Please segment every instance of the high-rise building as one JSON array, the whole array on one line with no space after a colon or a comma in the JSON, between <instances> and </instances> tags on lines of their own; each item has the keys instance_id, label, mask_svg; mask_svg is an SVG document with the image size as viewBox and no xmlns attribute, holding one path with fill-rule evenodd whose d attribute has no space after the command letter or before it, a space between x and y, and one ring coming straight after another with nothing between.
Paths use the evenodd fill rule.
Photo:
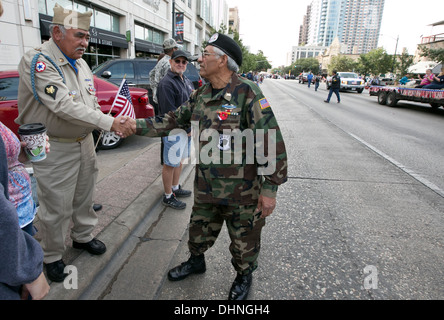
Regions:
<instances>
[{"instance_id":1,"label":"high-rise building","mask_svg":"<svg viewBox=\"0 0 444 320\"><path fill-rule=\"evenodd\" d=\"M229 25L228 27L232 29L232 30L237 32L240 33L240 22L238 6L233 8L229 8L229 22L228 20Z\"/></svg>"},{"instance_id":2,"label":"high-rise building","mask_svg":"<svg viewBox=\"0 0 444 320\"><path fill-rule=\"evenodd\" d=\"M308 17L304 19L306 34L307 44L312 45L329 46L337 36L339 41L347 46L346 53L352 54L357 54L366 53L377 47L385 0L313 0L310 5L310 10L307 10Z\"/></svg>"}]
</instances>

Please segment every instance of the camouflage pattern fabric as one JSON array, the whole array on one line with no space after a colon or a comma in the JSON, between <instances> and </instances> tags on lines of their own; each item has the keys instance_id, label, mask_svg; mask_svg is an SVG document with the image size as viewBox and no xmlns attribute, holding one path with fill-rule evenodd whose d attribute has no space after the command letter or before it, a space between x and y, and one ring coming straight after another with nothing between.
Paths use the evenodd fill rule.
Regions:
<instances>
[{"instance_id":1,"label":"camouflage pattern fabric","mask_svg":"<svg viewBox=\"0 0 444 320\"><path fill-rule=\"evenodd\" d=\"M161 60L159 60L155 67L150 71L149 76L150 82L150 86L152 90L153 97L153 101L157 104L158 103L157 96L157 89L158 85L163 78L171 67L170 62L169 62L171 58L169 55L165 55Z\"/></svg>"},{"instance_id":2,"label":"camouflage pattern fabric","mask_svg":"<svg viewBox=\"0 0 444 320\"><path fill-rule=\"evenodd\" d=\"M257 260L260 249L260 236L262 228L265 224L265 219L260 218L260 213L255 213L256 205L238 206L228 206L208 204L195 203L193 209L190 222L188 248L193 255L198 255L203 253L214 244L225 220L231 241L229 249L232 256L232 263L236 271L240 274L247 274L253 272L257 267Z\"/></svg>"},{"instance_id":3,"label":"camouflage pattern fabric","mask_svg":"<svg viewBox=\"0 0 444 320\"><path fill-rule=\"evenodd\" d=\"M225 205L251 205L256 203L260 195L275 198L279 185L287 181L287 156L285 146L281 132L270 106L257 85L250 81L233 74L231 81L225 88L213 96L211 85L207 84L192 93L190 99L175 111L164 115L146 119L137 119L137 129L136 134L147 136L167 136L171 130L176 128L185 129L192 128L193 136L193 142L196 141L196 168L194 188L195 201L202 203L211 203ZM264 155L276 154L273 158L268 159L268 163L262 164L257 161L260 148L264 150ZM260 174L260 169L270 169L267 174ZM244 134L240 145L237 138ZM257 138L263 134L262 142Z\"/></svg>"}]
</instances>

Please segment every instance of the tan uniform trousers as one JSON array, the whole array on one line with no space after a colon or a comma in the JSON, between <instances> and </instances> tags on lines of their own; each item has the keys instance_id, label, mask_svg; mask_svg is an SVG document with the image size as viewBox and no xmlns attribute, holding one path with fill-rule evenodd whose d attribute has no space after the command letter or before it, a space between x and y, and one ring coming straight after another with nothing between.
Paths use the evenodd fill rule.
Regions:
<instances>
[{"instance_id":1,"label":"tan uniform trousers","mask_svg":"<svg viewBox=\"0 0 444 320\"><path fill-rule=\"evenodd\" d=\"M44 263L50 263L61 259L65 249L65 241L71 217L74 225L71 230L71 239L77 242L84 243L93 239L91 234L98 220L93 207L93 202L98 171L96 156L92 134L89 134L85 139L79 142L59 142L50 139L51 149L46 159L40 162L33 163L34 172L37 182L37 191L40 207L38 211L38 216L41 222L41 226L39 232L44 253Z\"/></svg>"}]
</instances>

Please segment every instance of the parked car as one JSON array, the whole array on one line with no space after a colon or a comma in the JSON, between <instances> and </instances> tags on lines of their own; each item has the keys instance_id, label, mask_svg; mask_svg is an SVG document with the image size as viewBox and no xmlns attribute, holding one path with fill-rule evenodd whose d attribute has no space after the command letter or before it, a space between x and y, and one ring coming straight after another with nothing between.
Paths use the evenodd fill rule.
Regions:
<instances>
[{"instance_id":1,"label":"parked car","mask_svg":"<svg viewBox=\"0 0 444 320\"><path fill-rule=\"evenodd\" d=\"M365 80L359 78L358 74L357 74L353 72L338 72L338 74L341 79L341 90L356 90L359 94L360 92L361 94L365 87ZM331 85L331 76L329 76L328 78L327 76L326 86L327 90L329 90Z\"/></svg>"},{"instance_id":2,"label":"parked car","mask_svg":"<svg viewBox=\"0 0 444 320\"><path fill-rule=\"evenodd\" d=\"M19 78L19 73L16 71L0 71L0 120L17 135L19 125L14 122L18 115L18 107L17 102ZM96 95L101 108L102 112L108 113L113 103L119 87L103 79L94 76L94 83L96 91ZM135 112L137 118L145 118L154 116L154 109L149 102L148 93L146 89L140 88L130 88L130 91ZM103 149L111 149L120 145L124 139L112 132L104 132L99 146ZM115 107L111 112L112 115L117 114L121 108Z\"/></svg>"},{"instance_id":3,"label":"parked car","mask_svg":"<svg viewBox=\"0 0 444 320\"><path fill-rule=\"evenodd\" d=\"M134 59L119 59L109 60L103 63L94 69L93 72L96 76L106 79L114 84L119 85L124 77L126 78L129 86L137 86L148 90L150 101L153 101L152 92L150 85L149 73L154 68L157 63L157 59L149 59L138 58ZM198 70L192 63L188 63L186 72L183 74L192 81L195 89L199 88L204 84Z\"/></svg>"},{"instance_id":4,"label":"parked car","mask_svg":"<svg viewBox=\"0 0 444 320\"><path fill-rule=\"evenodd\" d=\"M299 83L303 83L303 84L307 82L308 82L308 77L307 77L309 73L302 73L302 74L298 76L299 82ZM315 76L313 76L312 81L313 85L315 82Z\"/></svg>"}]
</instances>

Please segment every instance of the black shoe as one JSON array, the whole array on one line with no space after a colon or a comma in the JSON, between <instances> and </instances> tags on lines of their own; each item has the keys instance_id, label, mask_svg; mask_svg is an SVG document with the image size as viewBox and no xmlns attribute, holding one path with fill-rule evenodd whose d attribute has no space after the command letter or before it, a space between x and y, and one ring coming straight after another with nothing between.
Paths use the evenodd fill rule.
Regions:
<instances>
[{"instance_id":1,"label":"black shoe","mask_svg":"<svg viewBox=\"0 0 444 320\"><path fill-rule=\"evenodd\" d=\"M69 273L64 273L65 264L64 264L63 260L59 260L51 263L45 264L47 277L52 281L57 282L61 282L65 279L68 274Z\"/></svg>"},{"instance_id":2,"label":"black shoe","mask_svg":"<svg viewBox=\"0 0 444 320\"><path fill-rule=\"evenodd\" d=\"M168 273L168 279L171 281L177 281L185 279L188 275L193 274L200 274L206 272L206 266L205 261L204 254L197 256L191 255L189 259L185 262L178 266L172 269Z\"/></svg>"},{"instance_id":3,"label":"black shoe","mask_svg":"<svg viewBox=\"0 0 444 320\"><path fill-rule=\"evenodd\" d=\"M228 300L246 300L247 297L252 283L252 275L251 273L247 275L244 275L238 274L235 279L230 290Z\"/></svg>"},{"instance_id":4,"label":"black shoe","mask_svg":"<svg viewBox=\"0 0 444 320\"><path fill-rule=\"evenodd\" d=\"M173 194L169 197L171 198L167 198L164 194L162 202L163 205L171 207L171 208L180 210L181 209L185 209L186 205L187 204L183 202L176 199L176 197L173 192Z\"/></svg>"},{"instance_id":5,"label":"black shoe","mask_svg":"<svg viewBox=\"0 0 444 320\"><path fill-rule=\"evenodd\" d=\"M86 243L81 243L74 241L73 242L73 248L78 249L83 249L94 255L100 255L106 252L106 247L104 243L99 240L95 238L94 239Z\"/></svg>"},{"instance_id":6,"label":"black shoe","mask_svg":"<svg viewBox=\"0 0 444 320\"><path fill-rule=\"evenodd\" d=\"M329 101L325 100L324 101L325 103L329 103Z\"/></svg>"},{"instance_id":7,"label":"black shoe","mask_svg":"<svg viewBox=\"0 0 444 320\"><path fill-rule=\"evenodd\" d=\"M100 211L102 209L102 205L100 204L93 204L93 210L96 211Z\"/></svg>"},{"instance_id":8,"label":"black shoe","mask_svg":"<svg viewBox=\"0 0 444 320\"><path fill-rule=\"evenodd\" d=\"M176 197L187 197L191 196L192 192L189 190L182 189L180 185L179 184L179 189L175 190L172 191Z\"/></svg>"}]
</instances>

